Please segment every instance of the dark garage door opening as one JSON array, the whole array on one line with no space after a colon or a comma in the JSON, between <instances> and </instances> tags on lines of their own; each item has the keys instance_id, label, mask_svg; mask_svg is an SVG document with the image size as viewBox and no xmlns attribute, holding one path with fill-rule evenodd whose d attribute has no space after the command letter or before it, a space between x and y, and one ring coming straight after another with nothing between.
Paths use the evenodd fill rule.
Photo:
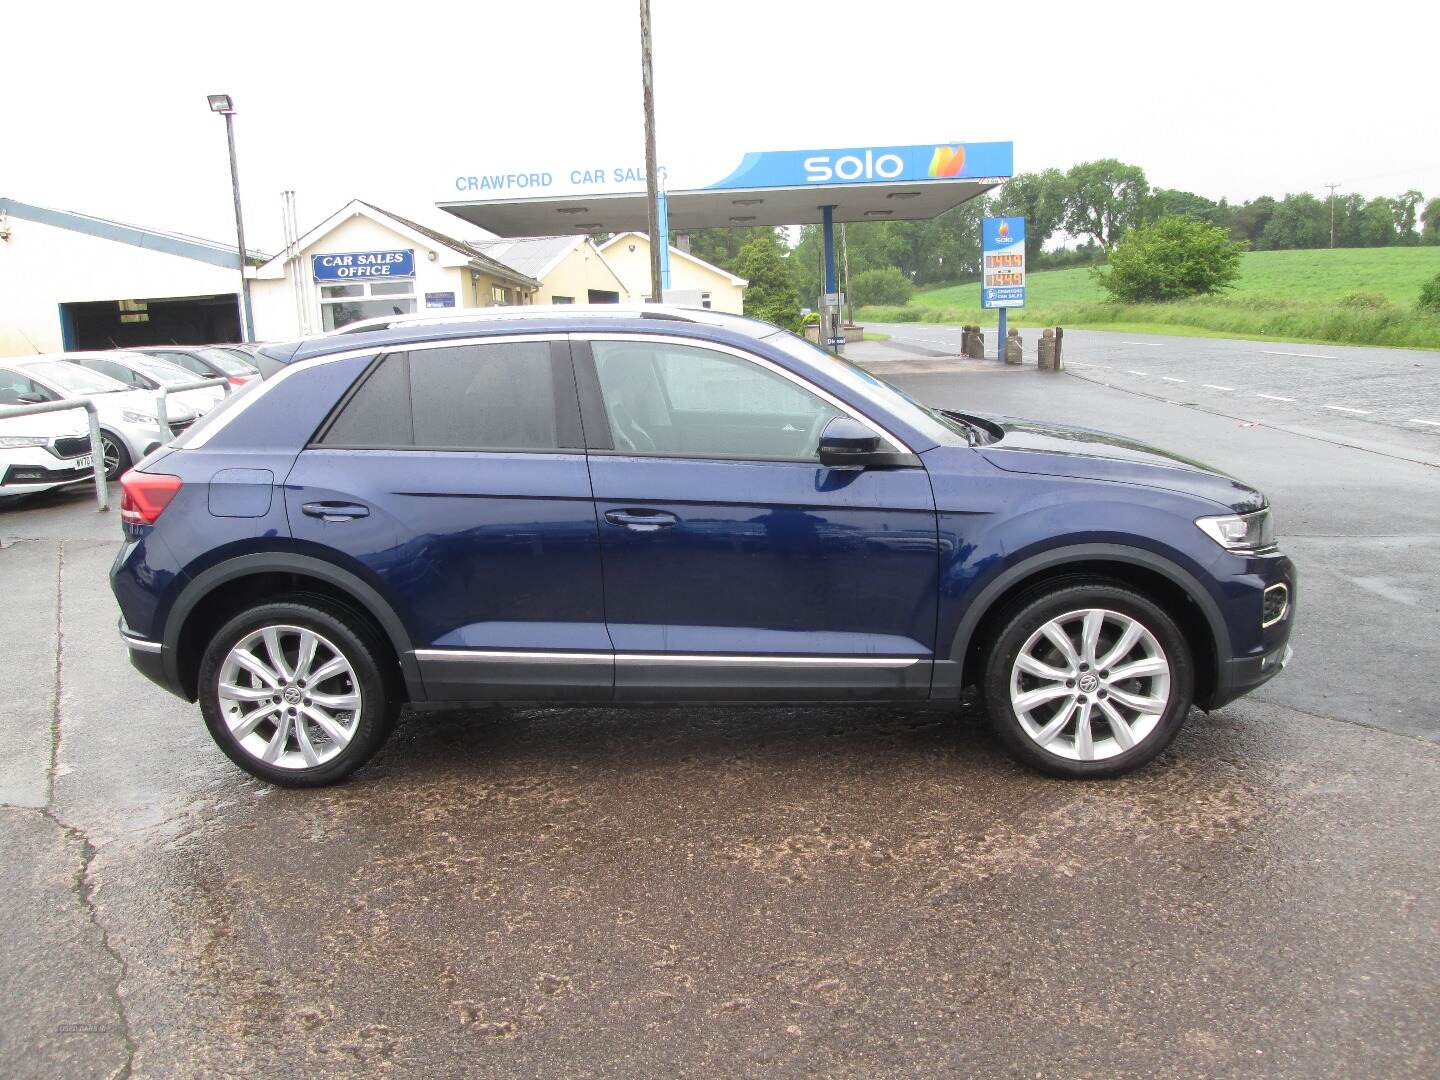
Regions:
<instances>
[{"instance_id":1,"label":"dark garage door opening","mask_svg":"<svg viewBox=\"0 0 1440 1080\"><path fill-rule=\"evenodd\" d=\"M72 303L60 304L65 349L76 350L97 350L155 345L220 343L240 341L240 323L236 294L220 294L211 296Z\"/></svg>"}]
</instances>

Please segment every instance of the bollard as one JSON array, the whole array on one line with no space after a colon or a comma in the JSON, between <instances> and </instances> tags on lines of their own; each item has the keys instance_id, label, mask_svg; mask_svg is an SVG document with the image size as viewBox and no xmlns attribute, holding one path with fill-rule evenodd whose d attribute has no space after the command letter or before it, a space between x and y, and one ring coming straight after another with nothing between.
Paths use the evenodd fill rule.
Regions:
<instances>
[{"instance_id":1,"label":"bollard","mask_svg":"<svg viewBox=\"0 0 1440 1080\"><path fill-rule=\"evenodd\" d=\"M965 356L974 359L984 359L985 354L984 347L984 333L978 325L972 325L968 336L969 346Z\"/></svg>"},{"instance_id":2,"label":"bollard","mask_svg":"<svg viewBox=\"0 0 1440 1080\"><path fill-rule=\"evenodd\" d=\"M1055 370L1055 343L1054 331L1047 327L1042 333L1038 346L1038 369L1043 370Z\"/></svg>"},{"instance_id":3,"label":"bollard","mask_svg":"<svg viewBox=\"0 0 1440 1080\"><path fill-rule=\"evenodd\" d=\"M1063 328L1056 326L1054 336L1054 354L1053 367L1056 372L1063 370Z\"/></svg>"},{"instance_id":4,"label":"bollard","mask_svg":"<svg viewBox=\"0 0 1440 1080\"><path fill-rule=\"evenodd\" d=\"M1004 362L1008 365L1020 365L1023 361L1023 344L1018 329L1012 328L1008 331L1008 337L1004 343L1003 352Z\"/></svg>"}]
</instances>

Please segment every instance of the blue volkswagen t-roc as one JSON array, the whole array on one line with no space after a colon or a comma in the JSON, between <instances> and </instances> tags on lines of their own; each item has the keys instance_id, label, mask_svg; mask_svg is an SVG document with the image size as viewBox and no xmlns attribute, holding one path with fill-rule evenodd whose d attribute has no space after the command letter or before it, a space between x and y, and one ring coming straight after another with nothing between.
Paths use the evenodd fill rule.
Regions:
<instances>
[{"instance_id":1,"label":"blue volkswagen t-roc","mask_svg":"<svg viewBox=\"0 0 1440 1080\"><path fill-rule=\"evenodd\" d=\"M263 349L257 379L123 478L124 545L111 571L125 643L141 672L199 707L217 744L238 766L274 784L315 785L340 780L377 752L403 702L954 702L973 684L1002 740L1022 761L1065 778L1116 776L1151 761L1175 736L1193 704L1214 709L1277 674L1286 662L1295 601L1294 567L1277 549L1264 496L1226 475L1132 441L1085 430L929 409L891 385L768 324L705 310L605 307L497 309L448 318L363 322L334 335Z\"/></svg>"}]
</instances>

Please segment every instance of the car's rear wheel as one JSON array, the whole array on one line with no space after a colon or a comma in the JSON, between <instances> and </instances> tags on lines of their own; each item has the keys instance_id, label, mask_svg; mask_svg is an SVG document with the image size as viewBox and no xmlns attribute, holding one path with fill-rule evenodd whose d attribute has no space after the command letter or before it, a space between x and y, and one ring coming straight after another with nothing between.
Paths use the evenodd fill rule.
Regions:
<instances>
[{"instance_id":1,"label":"car's rear wheel","mask_svg":"<svg viewBox=\"0 0 1440 1080\"><path fill-rule=\"evenodd\" d=\"M131 456L123 440L111 432L102 430L101 435L101 443L104 471L107 481L117 480L132 464Z\"/></svg>"},{"instance_id":2,"label":"car's rear wheel","mask_svg":"<svg viewBox=\"0 0 1440 1080\"><path fill-rule=\"evenodd\" d=\"M203 716L215 742L239 767L262 779L283 786L316 786L336 782L360 767L380 748L391 729L396 708L381 665L384 648L365 624L349 612L322 600L275 603L259 605L230 619L212 639L202 659L199 674L199 696Z\"/></svg>"},{"instance_id":3,"label":"car's rear wheel","mask_svg":"<svg viewBox=\"0 0 1440 1080\"><path fill-rule=\"evenodd\" d=\"M1022 596L1003 617L982 677L988 713L999 736L1019 759L1051 775L1069 778L1099 778L1125 774L1153 760L1177 735L1188 713L1193 698L1193 654L1182 632L1165 610L1144 595L1117 582L1071 580Z\"/></svg>"}]
</instances>

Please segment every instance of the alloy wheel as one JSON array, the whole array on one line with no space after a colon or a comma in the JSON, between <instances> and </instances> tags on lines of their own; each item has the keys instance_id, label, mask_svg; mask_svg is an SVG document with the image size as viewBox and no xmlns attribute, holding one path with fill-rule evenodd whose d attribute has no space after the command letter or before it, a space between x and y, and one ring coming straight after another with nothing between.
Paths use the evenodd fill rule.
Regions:
<instances>
[{"instance_id":1,"label":"alloy wheel","mask_svg":"<svg viewBox=\"0 0 1440 1080\"><path fill-rule=\"evenodd\" d=\"M1091 608L1072 611L1052 619L1031 634L1016 656L1010 676L1010 703L1025 734L1047 753L1072 760L1095 761L1116 757L1140 744L1156 730L1171 700L1171 670L1169 661L1154 634L1135 618L1111 609Z\"/></svg>"},{"instance_id":2,"label":"alloy wheel","mask_svg":"<svg viewBox=\"0 0 1440 1080\"><path fill-rule=\"evenodd\" d=\"M120 451L118 446L111 438L102 435L101 442L101 447L103 458L103 469L107 478L114 479L120 460Z\"/></svg>"},{"instance_id":3,"label":"alloy wheel","mask_svg":"<svg viewBox=\"0 0 1440 1080\"><path fill-rule=\"evenodd\" d=\"M217 689L221 716L236 744L260 762L286 769L309 769L325 763L339 755L354 738L362 707L360 685L353 665L329 639L307 628L293 625L269 625L249 633L231 648L220 668Z\"/></svg>"}]
</instances>

